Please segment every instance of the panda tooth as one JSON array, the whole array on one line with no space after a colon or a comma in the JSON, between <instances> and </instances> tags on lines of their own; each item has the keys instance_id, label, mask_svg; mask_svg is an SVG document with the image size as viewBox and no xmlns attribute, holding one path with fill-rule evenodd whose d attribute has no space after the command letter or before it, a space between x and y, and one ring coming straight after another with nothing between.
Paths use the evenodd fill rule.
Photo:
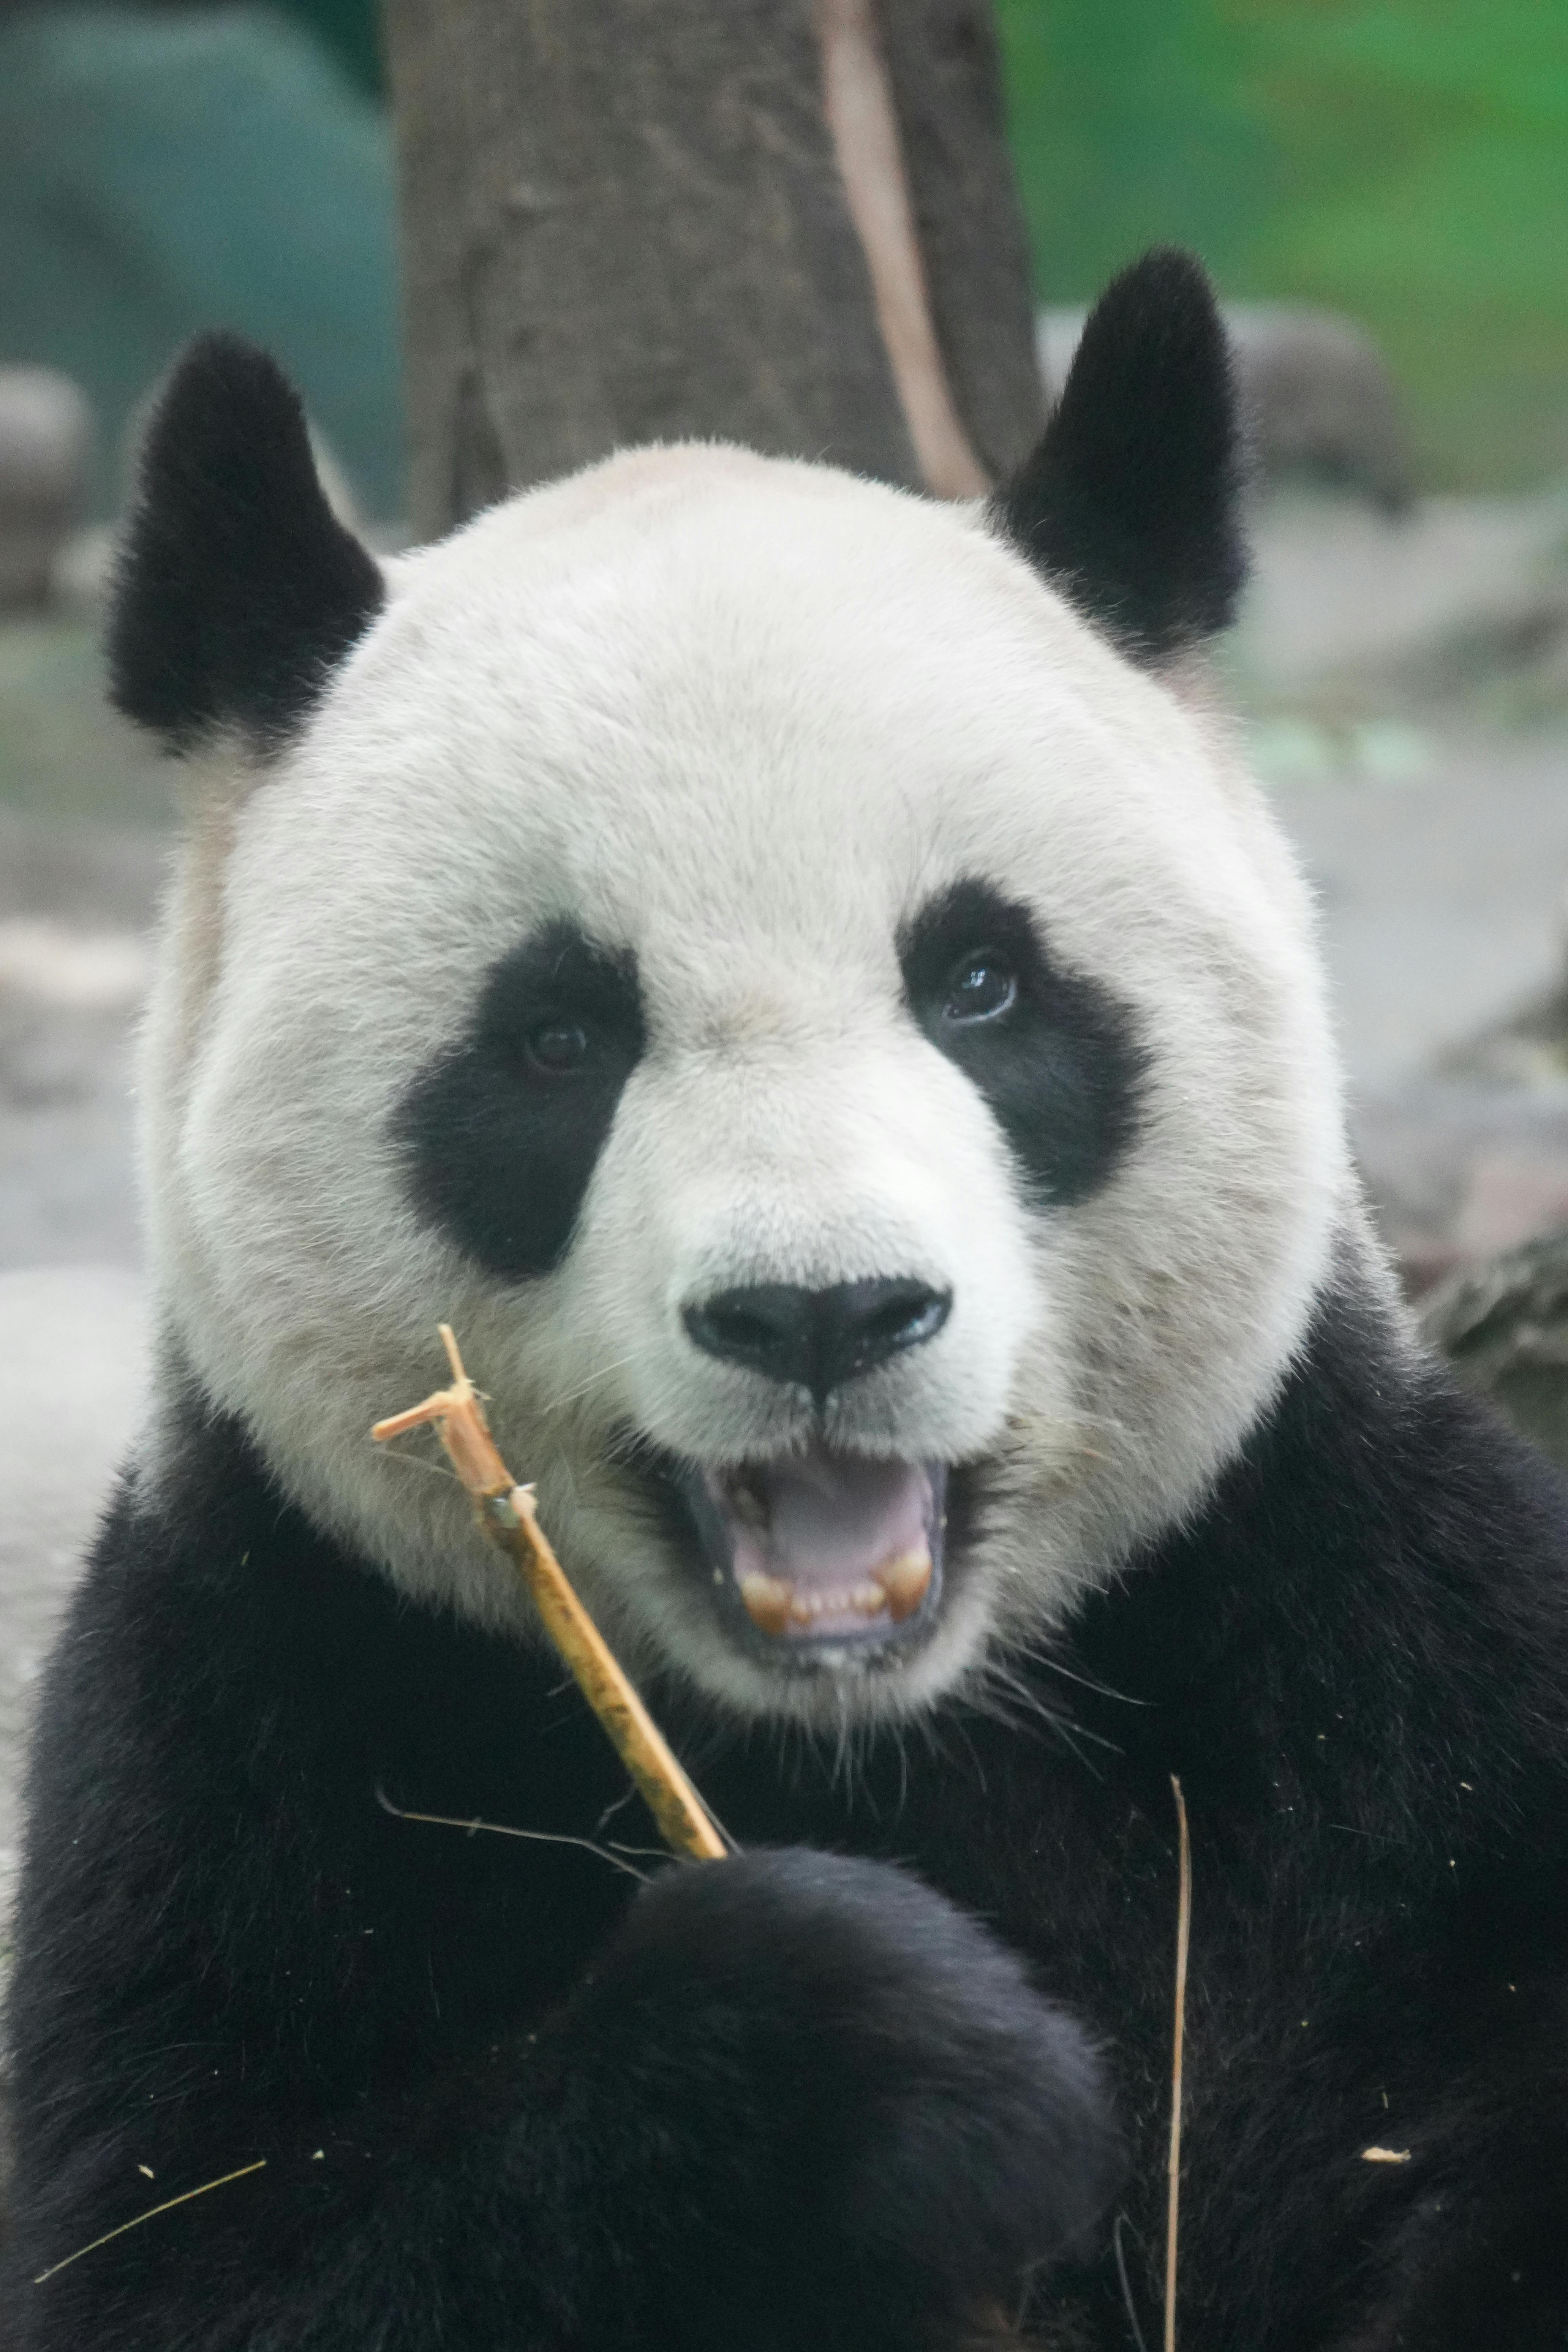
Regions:
<instances>
[{"instance_id":1,"label":"panda tooth","mask_svg":"<svg viewBox=\"0 0 1568 2352\"><path fill-rule=\"evenodd\" d=\"M806 1628L820 1618L847 1616L872 1617L888 1609L896 1622L916 1607L931 1578L930 1555L911 1551L885 1564L874 1576L845 1588L797 1591L792 1581L752 1570L737 1580L741 1595L749 1614L761 1630L776 1639L792 1624Z\"/></svg>"},{"instance_id":2,"label":"panda tooth","mask_svg":"<svg viewBox=\"0 0 1568 2352\"><path fill-rule=\"evenodd\" d=\"M911 1549L886 1562L876 1572L877 1580L882 1589L893 1622L902 1622L918 1607L931 1582L933 1566L928 1548Z\"/></svg>"},{"instance_id":3,"label":"panda tooth","mask_svg":"<svg viewBox=\"0 0 1568 2352\"><path fill-rule=\"evenodd\" d=\"M743 1603L752 1620L763 1633L775 1637L783 1633L793 1613L796 1613L798 1604L794 1604L794 1587L787 1580L776 1579L761 1571L751 1571L739 1578L739 1588Z\"/></svg>"}]
</instances>

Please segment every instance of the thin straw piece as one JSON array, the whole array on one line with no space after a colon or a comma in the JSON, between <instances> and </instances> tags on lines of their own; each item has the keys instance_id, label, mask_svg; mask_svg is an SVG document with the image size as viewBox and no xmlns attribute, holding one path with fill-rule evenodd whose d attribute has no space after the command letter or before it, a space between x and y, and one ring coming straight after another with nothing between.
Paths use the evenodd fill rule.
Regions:
<instances>
[{"instance_id":1,"label":"thin straw piece","mask_svg":"<svg viewBox=\"0 0 1568 2352\"><path fill-rule=\"evenodd\" d=\"M410 1410L376 1423L370 1434L380 1443L431 1422L473 1504L481 1528L521 1568L545 1626L626 1765L671 1849L692 1859L721 1859L728 1850L695 1790L567 1579L538 1522L532 1486L515 1482L493 1443L480 1402L465 1370L451 1327L438 1326L454 1383Z\"/></svg>"},{"instance_id":2,"label":"thin straw piece","mask_svg":"<svg viewBox=\"0 0 1568 2352\"><path fill-rule=\"evenodd\" d=\"M1178 1815L1180 1858L1179 1899L1175 1980L1172 2103L1168 2167L1168 2198L1163 2342L1164 2352L1176 2352L1176 2294L1184 2024L1184 2015L1191 1918L1191 1857L1187 1814L1180 1780L1172 1774L1171 1782Z\"/></svg>"},{"instance_id":3,"label":"thin straw piece","mask_svg":"<svg viewBox=\"0 0 1568 2352\"><path fill-rule=\"evenodd\" d=\"M35 2276L33 2283L39 2285L79 2259L153 2218L266 2167L267 2158L260 2158L216 2179L209 2180L149 2209L87 2244Z\"/></svg>"}]
</instances>

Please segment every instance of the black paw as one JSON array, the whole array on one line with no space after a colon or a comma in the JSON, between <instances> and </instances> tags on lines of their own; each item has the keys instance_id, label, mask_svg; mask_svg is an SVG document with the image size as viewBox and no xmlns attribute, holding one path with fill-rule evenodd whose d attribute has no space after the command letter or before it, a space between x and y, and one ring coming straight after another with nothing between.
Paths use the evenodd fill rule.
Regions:
<instances>
[{"instance_id":1,"label":"black paw","mask_svg":"<svg viewBox=\"0 0 1568 2352\"><path fill-rule=\"evenodd\" d=\"M1118 2175L1118 2147L1100 2069L1083 2032L1031 1989L1019 1964L977 1924L911 1877L889 1866L794 1849L668 1870L635 1906L578 2005L574 2039L605 2092L618 2081L625 2135L603 2147L633 2204L649 2166L668 2197L663 2266L643 2268L652 2340L668 2343L883 2347L951 2343L985 2314L1016 2309L1027 2274L1084 2239Z\"/></svg>"}]
</instances>

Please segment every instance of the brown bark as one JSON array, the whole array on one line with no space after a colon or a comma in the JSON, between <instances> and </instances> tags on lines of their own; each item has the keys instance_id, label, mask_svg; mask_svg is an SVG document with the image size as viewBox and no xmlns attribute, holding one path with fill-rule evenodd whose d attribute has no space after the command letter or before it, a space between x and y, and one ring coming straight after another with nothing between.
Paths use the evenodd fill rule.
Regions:
<instances>
[{"instance_id":1,"label":"brown bark","mask_svg":"<svg viewBox=\"0 0 1568 2352\"><path fill-rule=\"evenodd\" d=\"M809 456L912 487L927 480L880 321L885 269L858 235L824 102L822 35L814 0L388 0L387 39L400 145L414 524L433 536L507 490L551 478L631 442L696 436L731 438L771 453ZM1020 454L1040 422L1022 233L1004 143L988 0L859 0L874 25L897 124L904 215L915 225L915 342L926 306L928 378L974 465L931 486L971 489Z\"/></svg>"},{"instance_id":2,"label":"brown bark","mask_svg":"<svg viewBox=\"0 0 1568 2352\"><path fill-rule=\"evenodd\" d=\"M901 131L904 163L923 260L932 321L958 415L982 467L994 482L1013 468L1037 438L1044 424L1042 383L1036 352L1031 257L1006 142L999 55L990 0L872 0Z\"/></svg>"}]
</instances>

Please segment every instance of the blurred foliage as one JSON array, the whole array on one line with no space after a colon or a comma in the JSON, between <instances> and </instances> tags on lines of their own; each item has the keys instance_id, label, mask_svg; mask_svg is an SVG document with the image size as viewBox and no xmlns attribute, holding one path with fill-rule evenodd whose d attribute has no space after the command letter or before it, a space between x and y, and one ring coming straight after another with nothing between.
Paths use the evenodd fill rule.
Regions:
<instances>
[{"instance_id":1,"label":"blurred foliage","mask_svg":"<svg viewBox=\"0 0 1568 2352\"><path fill-rule=\"evenodd\" d=\"M1356 316L1381 340L1405 394L1423 478L1435 485L1494 488L1568 473L1568 6L1563 0L995 0L1005 59L1014 146L1043 299L1083 301L1143 245L1169 238L1196 247L1231 296L1319 301Z\"/></svg>"},{"instance_id":2,"label":"blurred foliage","mask_svg":"<svg viewBox=\"0 0 1568 2352\"><path fill-rule=\"evenodd\" d=\"M0 13L0 361L46 362L70 373L92 399L100 430L94 511L110 512L122 489L125 435L136 409L183 341L205 327L230 325L273 350L302 389L310 411L373 515L401 509L401 412L392 158L385 118L304 32L259 6L142 10L76 4Z\"/></svg>"},{"instance_id":3,"label":"blurred foliage","mask_svg":"<svg viewBox=\"0 0 1568 2352\"><path fill-rule=\"evenodd\" d=\"M366 95L379 98L384 96L384 76L377 0L291 0L281 11L306 26L321 42L355 85Z\"/></svg>"}]
</instances>

